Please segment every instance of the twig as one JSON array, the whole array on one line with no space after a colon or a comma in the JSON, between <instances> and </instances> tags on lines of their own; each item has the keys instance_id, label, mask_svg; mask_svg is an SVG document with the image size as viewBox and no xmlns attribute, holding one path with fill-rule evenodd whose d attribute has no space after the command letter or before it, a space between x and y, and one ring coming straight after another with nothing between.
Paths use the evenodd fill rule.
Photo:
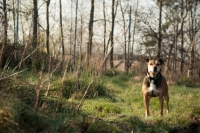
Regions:
<instances>
[{"instance_id":1,"label":"twig","mask_svg":"<svg viewBox=\"0 0 200 133\"><path fill-rule=\"evenodd\" d=\"M25 69L20 71L12 74L6 77L0 79L0 81L11 77L20 73L25 72L23 71L27 70L27 68Z\"/></svg>"}]
</instances>

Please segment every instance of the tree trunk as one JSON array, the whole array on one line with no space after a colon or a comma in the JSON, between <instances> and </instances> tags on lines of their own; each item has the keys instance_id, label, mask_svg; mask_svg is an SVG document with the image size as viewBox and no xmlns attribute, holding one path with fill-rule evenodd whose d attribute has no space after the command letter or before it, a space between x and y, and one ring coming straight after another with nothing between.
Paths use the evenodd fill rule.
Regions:
<instances>
[{"instance_id":1,"label":"tree trunk","mask_svg":"<svg viewBox=\"0 0 200 133\"><path fill-rule=\"evenodd\" d=\"M181 3L181 27L180 31L181 37L181 57L180 68L180 72L183 73L184 58L184 29L183 31L184 25L184 21L187 15L188 9L187 11L187 7L184 7L184 3L184 1L182 0ZM185 14L184 12L184 8L186 9Z\"/></svg>"},{"instance_id":2,"label":"tree trunk","mask_svg":"<svg viewBox=\"0 0 200 133\"><path fill-rule=\"evenodd\" d=\"M62 4L61 0L59 0L60 6L60 27L61 37L60 35L61 40L62 52L62 57L64 60L65 50L64 44L63 31L62 18Z\"/></svg>"},{"instance_id":3,"label":"tree trunk","mask_svg":"<svg viewBox=\"0 0 200 133\"><path fill-rule=\"evenodd\" d=\"M194 56L195 58L194 53L194 43L195 45L194 39L191 45L191 50L190 55L189 66L188 73L187 77L189 78L193 78L193 73L194 75L193 71L194 73Z\"/></svg>"},{"instance_id":4,"label":"tree trunk","mask_svg":"<svg viewBox=\"0 0 200 133\"><path fill-rule=\"evenodd\" d=\"M7 18L7 5L6 0L3 0L3 5L4 19L4 41L3 42L5 47L7 43L7 29L8 25Z\"/></svg>"},{"instance_id":5,"label":"tree trunk","mask_svg":"<svg viewBox=\"0 0 200 133\"><path fill-rule=\"evenodd\" d=\"M190 9L191 11L190 10L191 14L190 13L191 17L190 15L191 22L190 29L191 29L190 38L191 45L190 58L189 64L188 75L187 74L188 78L194 78L194 65L195 53L195 49L194 51L195 47L195 42L196 44L195 39L195 37L197 33L196 18L195 18L197 6L197 1L193 1L196 2L191 4L194 4L194 7Z\"/></svg>"},{"instance_id":6,"label":"tree trunk","mask_svg":"<svg viewBox=\"0 0 200 133\"><path fill-rule=\"evenodd\" d=\"M83 38L83 24L84 26L83 19L83 15L81 15L81 19L80 22L81 20L81 25L80 38L81 39L80 41L79 54L79 58L81 64L82 62L82 52Z\"/></svg>"},{"instance_id":7,"label":"tree trunk","mask_svg":"<svg viewBox=\"0 0 200 133\"><path fill-rule=\"evenodd\" d=\"M17 49L19 41L18 42L19 38L18 40L19 36L19 0L17 0L17 4L16 11L17 12L16 15L16 25L14 35L14 49L15 47L14 54L14 66L17 66L19 62L18 63L19 59L18 50ZM15 19L14 20L15 22Z\"/></svg>"},{"instance_id":8,"label":"tree trunk","mask_svg":"<svg viewBox=\"0 0 200 133\"><path fill-rule=\"evenodd\" d=\"M89 64L89 61L91 57L92 49L92 44L93 30L93 26L94 12L94 0L91 0L91 8L90 13L89 28L89 37L87 51L87 64Z\"/></svg>"},{"instance_id":9,"label":"tree trunk","mask_svg":"<svg viewBox=\"0 0 200 133\"><path fill-rule=\"evenodd\" d=\"M126 49L127 51L127 46L126 41L127 43L126 39L127 41L126 36L126 26L125 13L122 7L122 2L120 2L120 6L122 15L123 25L124 39L124 49L125 47L124 53L125 51L124 55L125 59L124 67L127 72L127 54Z\"/></svg>"},{"instance_id":10,"label":"tree trunk","mask_svg":"<svg viewBox=\"0 0 200 133\"><path fill-rule=\"evenodd\" d=\"M181 35L181 57L180 68L180 72L183 73L183 62L184 58L183 60L184 47L183 49L184 42L184 38L183 27L184 23L182 21L181 26L181 31L180 29ZM183 16L183 3L184 5L183 1L184 0L180 1L182 2L181 5L182 6L181 11L181 16Z\"/></svg>"},{"instance_id":11,"label":"tree trunk","mask_svg":"<svg viewBox=\"0 0 200 133\"><path fill-rule=\"evenodd\" d=\"M76 47L77 43L76 45L77 41L77 22L78 14L77 16L78 10L78 0L76 0L76 10L75 23L75 37L74 41L75 39L74 44L74 64L73 62L74 68L75 68L76 64ZM75 69L74 69L74 70L75 70Z\"/></svg>"},{"instance_id":12,"label":"tree trunk","mask_svg":"<svg viewBox=\"0 0 200 133\"><path fill-rule=\"evenodd\" d=\"M127 74L129 70L129 69L131 65L130 56L130 49L131 35L131 15L132 9L130 5L129 21L129 28L128 41L128 54L127 67Z\"/></svg>"},{"instance_id":13,"label":"tree trunk","mask_svg":"<svg viewBox=\"0 0 200 133\"><path fill-rule=\"evenodd\" d=\"M46 46L48 56L50 52L49 48L50 50L49 45L49 10L50 0L47 0L46 3Z\"/></svg>"},{"instance_id":14,"label":"tree trunk","mask_svg":"<svg viewBox=\"0 0 200 133\"><path fill-rule=\"evenodd\" d=\"M72 31L73 27L72 16L73 10L72 12L73 6L73 5L72 1L74 0L71 0L71 7L70 6L71 10L71 22L70 27L71 25L70 30L70 39L69 37L70 41L70 50L69 48L70 56L70 63L71 61L72 57L71 59L72 55L72 44L73 46L72 37Z\"/></svg>"},{"instance_id":15,"label":"tree trunk","mask_svg":"<svg viewBox=\"0 0 200 133\"><path fill-rule=\"evenodd\" d=\"M37 0L33 0L33 14L34 12L33 17L33 32L32 43L32 47L35 48L37 47L37 31L38 17L38 6L37 8L38 5Z\"/></svg>"},{"instance_id":16,"label":"tree trunk","mask_svg":"<svg viewBox=\"0 0 200 133\"><path fill-rule=\"evenodd\" d=\"M112 27L111 25L112 29L111 27L111 32L110 36L111 44L110 59L110 68L113 68L114 66L113 62L114 52L114 38L113 40L114 34L114 23L115 19L114 8L115 0L112 0Z\"/></svg>"},{"instance_id":17,"label":"tree trunk","mask_svg":"<svg viewBox=\"0 0 200 133\"><path fill-rule=\"evenodd\" d=\"M132 46L131 50L132 48L131 61L131 65L133 61L133 55L134 51L133 53L134 49L135 37L135 32L136 26L137 22L136 24L137 20L137 16L138 8L139 1L137 0L137 2L134 13L134 22L133 29L133 33L132 37L133 36L132 42Z\"/></svg>"},{"instance_id":18,"label":"tree trunk","mask_svg":"<svg viewBox=\"0 0 200 133\"><path fill-rule=\"evenodd\" d=\"M107 66L107 53L106 40L106 33L107 25L106 27L107 22L106 24L106 18L105 5L105 0L103 0L103 9L104 23L104 57L105 59L104 64L104 68L108 67Z\"/></svg>"},{"instance_id":19,"label":"tree trunk","mask_svg":"<svg viewBox=\"0 0 200 133\"><path fill-rule=\"evenodd\" d=\"M1 64L3 64L2 61L2 57L4 49L4 46L7 46L7 30L8 26L7 17L7 11L6 4L7 6L6 1L7 0L3 0L3 7L4 21L4 30L3 41L3 45L1 47L0 58L1 62L0 60L0 66L3 67L5 67Z\"/></svg>"},{"instance_id":20,"label":"tree trunk","mask_svg":"<svg viewBox=\"0 0 200 133\"><path fill-rule=\"evenodd\" d=\"M162 0L158 0L159 4L159 18L158 31L158 36L157 49L157 58L160 58L161 54L161 45L162 37L161 30L162 16Z\"/></svg>"}]
</instances>

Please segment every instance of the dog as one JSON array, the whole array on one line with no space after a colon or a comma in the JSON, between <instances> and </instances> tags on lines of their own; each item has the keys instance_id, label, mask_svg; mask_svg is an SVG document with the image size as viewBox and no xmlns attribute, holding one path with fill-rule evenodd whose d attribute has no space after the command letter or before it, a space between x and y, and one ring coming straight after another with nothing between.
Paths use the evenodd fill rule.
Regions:
<instances>
[{"instance_id":1,"label":"dog","mask_svg":"<svg viewBox=\"0 0 200 133\"><path fill-rule=\"evenodd\" d=\"M163 108L164 100L166 101L167 111L168 114L169 110L169 101L168 86L165 78L161 73L161 69L164 62L162 59L156 59L148 58L147 60L146 58L147 70L147 76L144 78L142 87L142 91L144 103L145 109L145 117L151 116L150 115L149 108L150 102L150 98L153 97L157 97L159 98L160 106L160 116L163 116Z\"/></svg>"}]
</instances>

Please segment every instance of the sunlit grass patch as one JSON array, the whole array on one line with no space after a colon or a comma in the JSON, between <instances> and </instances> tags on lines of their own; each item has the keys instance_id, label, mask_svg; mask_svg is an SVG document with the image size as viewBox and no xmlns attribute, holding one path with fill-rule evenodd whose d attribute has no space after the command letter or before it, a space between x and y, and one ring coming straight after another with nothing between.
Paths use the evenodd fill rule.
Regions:
<instances>
[{"instance_id":1,"label":"sunlit grass patch","mask_svg":"<svg viewBox=\"0 0 200 133\"><path fill-rule=\"evenodd\" d=\"M121 107L117 104L114 102L112 102L112 99L106 98L97 98L99 99L91 100L86 100L82 108L83 108L83 111L89 114L92 114L99 117L104 117L110 115L108 116L115 115L113 116L120 114L122 111Z\"/></svg>"},{"instance_id":2,"label":"sunlit grass patch","mask_svg":"<svg viewBox=\"0 0 200 133\"><path fill-rule=\"evenodd\" d=\"M95 109L101 117L102 114L102 116L110 114L120 114L122 112L121 108L116 105L108 103L103 103L101 104L95 105L94 109Z\"/></svg>"}]
</instances>

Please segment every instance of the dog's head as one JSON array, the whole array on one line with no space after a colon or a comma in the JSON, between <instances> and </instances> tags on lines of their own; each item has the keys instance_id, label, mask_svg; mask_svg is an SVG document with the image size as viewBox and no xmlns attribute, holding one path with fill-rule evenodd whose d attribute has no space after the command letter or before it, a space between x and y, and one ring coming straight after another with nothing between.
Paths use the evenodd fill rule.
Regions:
<instances>
[{"instance_id":1,"label":"dog's head","mask_svg":"<svg viewBox=\"0 0 200 133\"><path fill-rule=\"evenodd\" d=\"M146 60L147 66L148 66L147 70L150 77L156 77L156 76L160 71L161 73L162 64L163 66L164 62L162 59L153 59L149 58L147 59Z\"/></svg>"}]
</instances>

